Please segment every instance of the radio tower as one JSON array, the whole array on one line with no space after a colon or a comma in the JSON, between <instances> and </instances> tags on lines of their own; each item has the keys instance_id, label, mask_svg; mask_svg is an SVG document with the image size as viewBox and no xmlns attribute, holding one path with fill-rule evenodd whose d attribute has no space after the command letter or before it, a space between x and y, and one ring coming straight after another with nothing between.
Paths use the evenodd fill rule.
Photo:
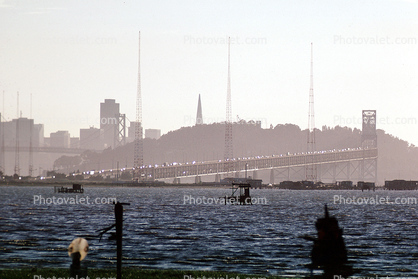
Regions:
<instances>
[{"instance_id":1,"label":"radio tower","mask_svg":"<svg viewBox=\"0 0 418 279\"><path fill-rule=\"evenodd\" d=\"M134 175L137 174L139 180L141 175L139 170L143 165L143 144L142 121L142 106L141 87L140 64L140 33L139 31L138 52L138 75L137 88L136 111L135 136L134 151Z\"/></svg>"},{"instance_id":2,"label":"radio tower","mask_svg":"<svg viewBox=\"0 0 418 279\"><path fill-rule=\"evenodd\" d=\"M20 171L19 154L19 92L17 92L17 113L16 128L16 132L15 155L15 163L14 174L20 175Z\"/></svg>"},{"instance_id":3,"label":"radio tower","mask_svg":"<svg viewBox=\"0 0 418 279\"><path fill-rule=\"evenodd\" d=\"M33 129L33 125L34 123L30 121L32 118L32 92L30 95L30 114L29 121L30 129L29 134L30 132L29 150L29 177L32 177L33 173L33 148L32 141L33 135L32 137Z\"/></svg>"},{"instance_id":4,"label":"radio tower","mask_svg":"<svg viewBox=\"0 0 418 279\"><path fill-rule=\"evenodd\" d=\"M231 96L231 92L230 69L230 38L228 38L228 67L227 90L226 112L225 131L225 135L224 164L224 171L228 173L233 170L233 147L232 124L232 119Z\"/></svg>"},{"instance_id":5,"label":"radio tower","mask_svg":"<svg viewBox=\"0 0 418 279\"><path fill-rule=\"evenodd\" d=\"M4 123L2 117L4 117L4 111L5 113L4 104L4 96L5 94L3 90L3 96L2 115L0 116L1 128L1 155L0 159L1 165L1 171L5 174L5 153L4 136L5 136L4 127Z\"/></svg>"},{"instance_id":6,"label":"radio tower","mask_svg":"<svg viewBox=\"0 0 418 279\"><path fill-rule=\"evenodd\" d=\"M310 76L310 80L309 101L308 124L307 148L307 154L306 177L306 181L312 181L316 182L317 178L317 167L314 161L314 152L316 151L315 140L315 129L314 106L314 102L313 79L313 45L311 42L311 55Z\"/></svg>"},{"instance_id":7,"label":"radio tower","mask_svg":"<svg viewBox=\"0 0 418 279\"><path fill-rule=\"evenodd\" d=\"M4 165L4 143L3 145L4 137L4 128L2 118L3 115L0 112L0 125L2 138L1 139L1 148L0 153L1 151L0 158L0 170L4 175L5 170Z\"/></svg>"}]
</instances>

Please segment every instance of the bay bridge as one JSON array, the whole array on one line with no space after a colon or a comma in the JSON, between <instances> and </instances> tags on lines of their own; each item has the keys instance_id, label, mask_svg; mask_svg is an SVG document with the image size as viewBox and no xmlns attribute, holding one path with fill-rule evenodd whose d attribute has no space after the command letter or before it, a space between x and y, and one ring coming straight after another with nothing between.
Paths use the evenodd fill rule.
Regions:
<instances>
[{"instance_id":1,"label":"bay bridge","mask_svg":"<svg viewBox=\"0 0 418 279\"><path fill-rule=\"evenodd\" d=\"M234 159L229 162L223 160L200 162L195 162L183 164L179 163L174 163L164 166L144 166L140 171L143 176L148 180L152 180L174 178L174 183L180 183L180 177L195 177L195 182L200 183L203 176L215 175L215 179L218 183L222 175L239 177L244 172L252 172L252 177L257 178L257 172L266 170L270 171L270 183L274 184L276 178L283 180L289 180L292 173L299 174L302 180L306 175L306 166L315 165L319 171L319 175L318 179L327 179L335 182L337 179L350 180L354 179L359 180L370 180L374 181L377 175L377 167L376 162L378 154L377 148L357 148L355 149L333 150L310 153L289 154L274 156L261 156L249 158L240 158ZM226 163L232 163L232 169L225 171Z\"/></svg>"}]
</instances>

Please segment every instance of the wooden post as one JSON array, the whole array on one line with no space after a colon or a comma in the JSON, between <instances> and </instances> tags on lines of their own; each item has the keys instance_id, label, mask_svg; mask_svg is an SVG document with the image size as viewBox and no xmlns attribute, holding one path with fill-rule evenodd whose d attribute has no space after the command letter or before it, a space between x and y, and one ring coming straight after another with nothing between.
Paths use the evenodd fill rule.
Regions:
<instances>
[{"instance_id":1,"label":"wooden post","mask_svg":"<svg viewBox=\"0 0 418 279\"><path fill-rule=\"evenodd\" d=\"M84 274L81 274L80 258L81 256L79 252L75 252L77 253L72 253L71 256L72 260L72 264L70 266L70 276L73 277L81 276Z\"/></svg>"},{"instance_id":2,"label":"wooden post","mask_svg":"<svg viewBox=\"0 0 418 279\"><path fill-rule=\"evenodd\" d=\"M87 276L87 267L82 267L81 264L81 260L83 260L87 254L88 250L88 244L86 240L82 238L77 238L72 241L72 242L68 248L68 253L72 260L72 264L70 266L70 277L75 278L86 278Z\"/></svg>"},{"instance_id":3,"label":"wooden post","mask_svg":"<svg viewBox=\"0 0 418 279\"><path fill-rule=\"evenodd\" d=\"M115 205L115 210L116 230L117 250L117 279L121 279L122 278L121 274L122 264L122 246L123 226L123 205L131 205L128 203L123 203L117 202Z\"/></svg>"}]
</instances>

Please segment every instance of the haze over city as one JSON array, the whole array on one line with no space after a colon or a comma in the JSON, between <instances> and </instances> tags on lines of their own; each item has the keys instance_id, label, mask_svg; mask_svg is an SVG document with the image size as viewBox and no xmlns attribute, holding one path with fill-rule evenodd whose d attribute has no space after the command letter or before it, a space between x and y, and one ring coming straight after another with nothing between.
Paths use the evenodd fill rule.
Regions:
<instances>
[{"instance_id":1,"label":"haze over city","mask_svg":"<svg viewBox=\"0 0 418 279\"><path fill-rule=\"evenodd\" d=\"M418 0L343 1L227 0L86 1L56 0L0 0L0 221L0 279L39 278L184 278L256 278L261 279L294 278L418 278L417 214L418 194L418 67Z\"/></svg>"},{"instance_id":2,"label":"haze over city","mask_svg":"<svg viewBox=\"0 0 418 279\"><path fill-rule=\"evenodd\" d=\"M72 136L79 136L79 128L99 127L99 103L106 99L115 99L129 120L134 121L137 78L138 48L138 31L141 31L141 67L144 128L161 129L163 133L194 124L198 94L202 97L203 116L206 123L225 121L226 82L227 78L227 38L231 36L231 82L233 119L260 120L264 128L281 123L294 123L305 129L308 123L308 111L310 44L314 44L314 82L316 127L337 125L361 128L361 109L377 109L377 127L418 146L418 114L412 104L416 101L417 81L417 1L349 1L261 1L216 1L206 2L184 1L123 1L106 2L92 1L85 3L70 1L0 1L0 7L0 42L0 90L5 96L4 119L9 121L17 116L16 92L20 93L20 111L25 118L30 114L30 93L33 97L32 116L36 123L44 124L45 136L58 130L68 130Z\"/></svg>"}]
</instances>

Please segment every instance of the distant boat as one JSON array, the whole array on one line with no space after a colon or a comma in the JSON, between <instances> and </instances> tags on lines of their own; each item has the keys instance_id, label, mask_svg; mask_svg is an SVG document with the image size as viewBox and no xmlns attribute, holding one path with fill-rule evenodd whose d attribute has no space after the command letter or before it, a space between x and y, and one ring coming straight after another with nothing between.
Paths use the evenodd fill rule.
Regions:
<instances>
[{"instance_id":1,"label":"distant boat","mask_svg":"<svg viewBox=\"0 0 418 279\"><path fill-rule=\"evenodd\" d=\"M224 199L225 199L225 204L244 205L252 205L252 201L251 199L250 192L251 184L247 183L239 183L233 182L232 185L232 192L231 196L220 197Z\"/></svg>"},{"instance_id":2,"label":"distant boat","mask_svg":"<svg viewBox=\"0 0 418 279\"><path fill-rule=\"evenodd\" d=\"M74 183L72 186L72 188L68 188L64 187L54 186L54 192L63 193L84 193L83 185Z\"/></svg>"}]
</instances>

